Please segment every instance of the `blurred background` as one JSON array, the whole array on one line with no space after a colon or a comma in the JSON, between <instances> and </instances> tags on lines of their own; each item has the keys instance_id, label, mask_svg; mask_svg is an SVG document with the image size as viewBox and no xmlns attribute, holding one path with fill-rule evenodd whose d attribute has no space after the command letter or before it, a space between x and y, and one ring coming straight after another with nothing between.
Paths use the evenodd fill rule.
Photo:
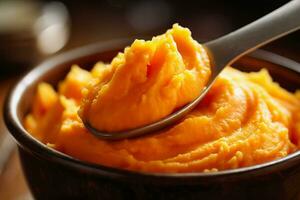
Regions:
<instances>
[{"instance_id":1,"label":"blurred background","mask_svg":"<svg viewBox=\"0 0 300 200\"><path fill-rule=\"evenodd\" d=\"M119 38L133 37L138 38L143 38L163 33L175 23L190 28L194 38L200 42L208 41L230 32L268 13L289 1L287 0L255 0L247 1L229 0L225 1L211 0L98 0L83 1L67 0L62 1L30 0L0 0L0 105L2 109L3 100L8 89L22 73L48 57L66 50L92 43ZM0 199L32 199L23 178L14 144L7 132L0 116ZM300 62L300 32L297 32L264 47L263 48Z\"/></svg>"}]
</instances>

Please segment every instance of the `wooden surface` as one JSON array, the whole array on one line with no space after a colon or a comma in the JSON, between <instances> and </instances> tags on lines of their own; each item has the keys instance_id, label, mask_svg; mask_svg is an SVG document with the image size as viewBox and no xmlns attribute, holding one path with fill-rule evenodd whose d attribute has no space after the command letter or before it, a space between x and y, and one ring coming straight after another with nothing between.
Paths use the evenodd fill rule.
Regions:
<instances>
[{"instance_id":1,"label":"wooden surface","mask_svg":"<svg viewBox=\"0 0 300 200\"><path fill-rule=\"evenodd\" d=\"M0 176L0 199L7 200L33 200L33 198L30 193L23 175L21 168L19 159L18 154L16 149L14 149L11 156L8 160Z\"/></svg>"},{"instance_id":2,"label":"wooden surface","mask_svg":"<svg viewBox=\"0 0 300 200\"><path fill-rule=\"evenodd\" d=\"M0 200L31 200L33 199L30 193L23 175L21 168L17 150L15 142L9 134L4 124L2 116L3 101L8 90L12 85L15 81L14 77L0 81L0 114L1 112L0 119Z\"/></svg>"}]
</instances>

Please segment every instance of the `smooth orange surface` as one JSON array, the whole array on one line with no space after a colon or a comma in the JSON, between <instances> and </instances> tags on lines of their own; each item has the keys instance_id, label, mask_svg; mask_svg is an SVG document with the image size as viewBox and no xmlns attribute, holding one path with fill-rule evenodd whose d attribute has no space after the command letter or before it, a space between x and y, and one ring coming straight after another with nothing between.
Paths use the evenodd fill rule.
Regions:
<instances>
[{"instance_id":1,"label":"smooth orange surface","mask_svg":"<svg viewBox=\"0 0 300 200\"><path fill-rule=\"evenodd\" d=\"M73 66L66 79L61 82L57 93L48 83L41 83L38 87L31 112L25 119L25 127L32 135L51 147L79 159L114 167L140 171L155 172L189 172L216 171L254 165L283 157L297 150L299 146L300 130L300 93L291 94L272 81L266 69L253 73L244 73L229 67L223 71L203 101L182 121L169 129L154 134L139 138L112 142L96 138L85 129L78 113L80 107L80 116L89 119L95 125L110 132L138 126L152 122L165 116L187 103L197 96L209 78L210 70L207 56L201 45L192 39L189 30L176 25L165 34L154 38L150 41L136 40L130 47L126 48L124 53L119 53L110 64L97 63L91 72L81 69L77 66Z\"/></svg>"}]
</instances>

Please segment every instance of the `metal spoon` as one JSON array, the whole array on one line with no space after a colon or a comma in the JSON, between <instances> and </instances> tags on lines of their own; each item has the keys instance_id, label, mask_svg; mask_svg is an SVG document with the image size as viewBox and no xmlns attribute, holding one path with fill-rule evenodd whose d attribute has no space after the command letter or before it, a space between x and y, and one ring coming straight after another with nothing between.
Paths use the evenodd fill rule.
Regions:
<instances>
[{"instance_id":1,"label":"metal spoon","mask_svg":"<svg viewBox=\"0 0 300 200\"><path fill-rule=\"evenodd\" d=\"M225 67L231 64L239 58L248 53L270 42L297 30L300 28L300 0L293 0L278 9L259 19L237 30L222 37L204 44L210 58L212 74L208 83L199 96L194 100L177 111L158 121L148 125L129 130L125 130L120 132L106 132L98 130L91 126L89 122L85 121L83 122L86 128L93 134L101 139L116 140L135 137L156 132L176 123L188 113L195 108L196 105L200 102L210 89L216 78Z\"/></svg>"}]
</instances>

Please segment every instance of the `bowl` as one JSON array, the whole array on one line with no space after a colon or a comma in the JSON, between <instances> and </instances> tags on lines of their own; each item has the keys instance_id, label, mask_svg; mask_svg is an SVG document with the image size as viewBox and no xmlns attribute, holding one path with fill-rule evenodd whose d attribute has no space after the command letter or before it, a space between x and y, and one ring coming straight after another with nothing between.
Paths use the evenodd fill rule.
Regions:
<instances>
[{"instance_id":1,"label":"bowl","mask_svg":"<svg viewBox=\"0 0 300 200\"><path fill-rule=\"evenodd\" d=\"M37 84L43 80L55 85L64 77L74 63L88 69L97 61L109 61L120 51L133 40L126 39L99 43L79 48L62 54L49 59L39 65L22 78L11 91L6 99L4 111L5 122L11 134L17 142L22 168L33 196L37 199L164 199L282 199L300 199L300 151L296 152L278 160L254 166L217 172L203 173L146 173L130 171L103 166L79 160L47 147L27 133L22 124L23 118L29 111ZM234 66L242 70L251 71L256 71L263 67L267 68L276 81L286 88L292 91L300 87L300 64L286 58L264 51L259 50L237 61Z\"/></svg>"}]
</instances>

